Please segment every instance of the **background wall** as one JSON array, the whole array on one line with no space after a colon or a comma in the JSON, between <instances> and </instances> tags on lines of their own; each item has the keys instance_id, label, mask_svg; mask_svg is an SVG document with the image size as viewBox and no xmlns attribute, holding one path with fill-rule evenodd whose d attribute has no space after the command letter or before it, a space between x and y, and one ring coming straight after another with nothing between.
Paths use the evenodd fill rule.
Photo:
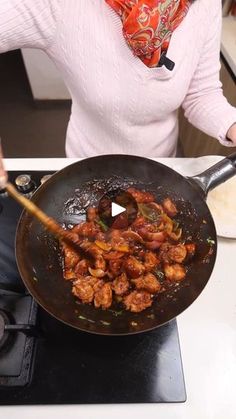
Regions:
<instances>
[{"instance_id":1,"label":"background wall","mask_svg":"<svg viewBox=\"0 0 236 419\"><path fill-rule=\"evenodd\" d=\"M70 114L70 102L52 102L50 101L39 104L34 101L21 54L19 50L0 55L0 135L3 141L4 153L6 157L61 157L65 156L65 139L67 126Z\"/></svg>"}]
</instances>

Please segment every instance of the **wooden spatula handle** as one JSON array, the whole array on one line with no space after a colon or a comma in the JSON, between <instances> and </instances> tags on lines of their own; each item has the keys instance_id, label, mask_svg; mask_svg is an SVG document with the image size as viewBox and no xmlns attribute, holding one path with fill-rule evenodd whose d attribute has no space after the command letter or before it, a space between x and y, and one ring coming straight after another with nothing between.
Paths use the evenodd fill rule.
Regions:
<instances>
[{"instance_id":1,"label":"wooden spatula handle","mask_svg":"<svg viewBox=\"0 0 236 419\"><path fill-rule=\"evenodd\" d=\"M7 172L5 170L3 162L3 153L1 143L1 137L0 140L0 189L4 189L7 182Z\"/></svg>"},{"instance_id":2,"label":"wooden spatula handle","mask_svg":"<svg viewBox=\"0 0 236 419\"><path fill-rule=\"evenodd\" d=\"M40 221L46 228L49 231L60 240L68 245L73 250L83 257L89 260L94 261L94 256L87 251L82 248L77 242L74 242L73 238L70 232L63 229L54 219L50 217L46 214L31 201L24 196L19 193L14 186L10 182L6 182L5 188L9 195L14 198L17 202L23 206L26 210L28 212Z\"/></svg>"},{"instance_id":3,"label":"wooden spatula handle","mask_svg":"<svg viewBox=\"0 0 236 419\"><path fill-rule=\"evenodd\" d=\"M30 213L35 217L52 233L62 240L66 242L70 241L71 243L71 236L69 232L64 230L55 220L48 216L39 208L31 201L24 196L19 193L16 189L11 183L7 182L5 188L10 196L11 196L19 203Z\"/></svg>"}]
</instances>

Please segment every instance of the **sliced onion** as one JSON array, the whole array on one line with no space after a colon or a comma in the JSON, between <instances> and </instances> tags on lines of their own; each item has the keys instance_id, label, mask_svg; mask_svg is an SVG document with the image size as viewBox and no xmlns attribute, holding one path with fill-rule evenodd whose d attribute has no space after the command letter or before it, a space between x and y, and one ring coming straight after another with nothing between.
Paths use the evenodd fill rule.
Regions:
<instances>
[{"instance_id":1,"label":"sliced onion","mask_svg":"<svg viewBox=\"0 0 236 419\"><path fill-rule=\"evenodd\" d=\"M150 206L152 205L150 203L146 204L142 203L139 203L138 206L139 211L145 218L146 219L152 222L160 222L162 213L160 208L159 208L158 204ZM151 203L154 204L156 203Z\"/></svg>"},{"instance_id":2,"label":"sliced onion","mask_svg":"<svg viewBox=\"0 0 236 419\"><path fill-rule=\"evenodd\" d=\"M106 272L101 269L94 269L89 267L88 269L90 273L93 277L100 278L104 277L106 274Z\"/></svg>"},{"instance_id":3,"label":"sliced onion","mask_svg":"<svg viewBox=\"0 0 236 419\"><path fill-rule=\"evenodd\" d=\"M113 250L120 252L128 253L130 250L129 246L126 244L115 244L112 246Z\"/></svg>"},{"instance_id":4,"label":"sliced onion","mask_svg":"<svg viewBox=\"0 0 236 419\"><path fill-rule=\"evenodd\" d=\"M175 241L177 241L181 238L182 232L182 228L177 228L175 232L168 233L168 236Z\"/></svg>"},{"instance_id":5,"label":"sliced onion","mask_svg":"<svg viewBox=\"0 0 236 419\"><path fill-rule=\"evenodd\" d=\"M164 211L162 205L160 205L155 202L152 202L148 204L149 206L153 208L158 212L160 213L158 214L162 214Z\"/></svg>"},{"instance_id":6,"label":"sliced onion","mask_svg":"<svg viewBox=\"0 0 236 419\"><path fill-rule=\"evenodd\" d=\"M167 233L168 234L172 232L173 230L173 222L170 217L167 216L169 215L163 214L162 217L162 219L165 225L165 228L164 228Z\"/></svg>"},{"instance_id":7,"label":"sliced onion","mask_svg":"<svg viewBox=\"0 0 236 419\"><path fill-rule=\"evenodd\" d=\"M103 241L97 240L95 240L95 244L101 249L106 251L110 251L112 247L111 245Z\"/></svg>"},{"instance_id":8,"label":"sliced onion","mask_svg":"<svg viewBox=\"0 0 236 419\"><path fill-rule=\"evenodd\" d=\"M125 231L122 235L125 239L132 240L136 242L144 243L144 241L142 237L137 233L131 230L126 230L128 231Z\"/></svg>"},{"instance_id":9,"label":"sliced onion","mask_svg":"<svg viewBox=\"0 0 236 419\"><path fill-rule=\"evenodd\" d=\"M109 260L118 259L123 257L124 255L124 253L117 251L112 251L103 255L104 259Z\"/></svg>"}]
</instances>

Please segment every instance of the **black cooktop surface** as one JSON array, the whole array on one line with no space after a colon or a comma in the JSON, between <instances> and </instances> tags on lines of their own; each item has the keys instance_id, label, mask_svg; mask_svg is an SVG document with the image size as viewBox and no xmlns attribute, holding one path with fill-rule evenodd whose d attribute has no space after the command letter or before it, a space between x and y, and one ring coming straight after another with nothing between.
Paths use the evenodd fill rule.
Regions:
<instances>
[{"instance_id":1,"label":"black cooktop surface","mask_svg":"<svg viewBox=\"0 0 236 419\"><path fill-rule=\"evenodd\" d=\"M80 332L61 323L37 306L25 289L17 271L14 254L14 243L15 231L21 208L4 194L0 194L0 311L4 312L10 319L6 328L7 336L7 343L0 347L0 404L24 404L124 403L177 402L184 402L186 397L177 326L175 320L153 331L136 335L119 337L101 336ZM30 172L37 186L45 172ZM21 173L11 172L9 180L13 181ZM15 324L21 325L23 331L14 330Z\"/></svg>"}]
</instances>

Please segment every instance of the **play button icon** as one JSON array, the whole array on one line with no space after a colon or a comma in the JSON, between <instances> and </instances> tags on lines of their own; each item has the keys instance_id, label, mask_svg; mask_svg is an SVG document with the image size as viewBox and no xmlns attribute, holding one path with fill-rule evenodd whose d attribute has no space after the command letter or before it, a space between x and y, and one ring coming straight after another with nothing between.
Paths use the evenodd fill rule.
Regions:
<instances>
[{"instance_id":1,"label":"play button icon","mask_svg":"<svg viewBox=\"0 0 236 419\"><path fill-rule=\"evenodd\" d=\"M119 189L114 190L110 191L101 198L99 203L98 210L100 220L108 227L118 229L124 229L134 222L137 216L138 209L136 201L131 194L123 190Z\"/></svg>"},{"instance_id":2,"label":"play button icon","mask_svg":"<svg viewBox=\"0 0 236 419\"><path fill-rule=\"evenodd\" d=\"M112 201L111 209L111 213L112 217L114 217L126 211L126 208L123 207L113 202Z\"/></svg>"}]
</instances>

